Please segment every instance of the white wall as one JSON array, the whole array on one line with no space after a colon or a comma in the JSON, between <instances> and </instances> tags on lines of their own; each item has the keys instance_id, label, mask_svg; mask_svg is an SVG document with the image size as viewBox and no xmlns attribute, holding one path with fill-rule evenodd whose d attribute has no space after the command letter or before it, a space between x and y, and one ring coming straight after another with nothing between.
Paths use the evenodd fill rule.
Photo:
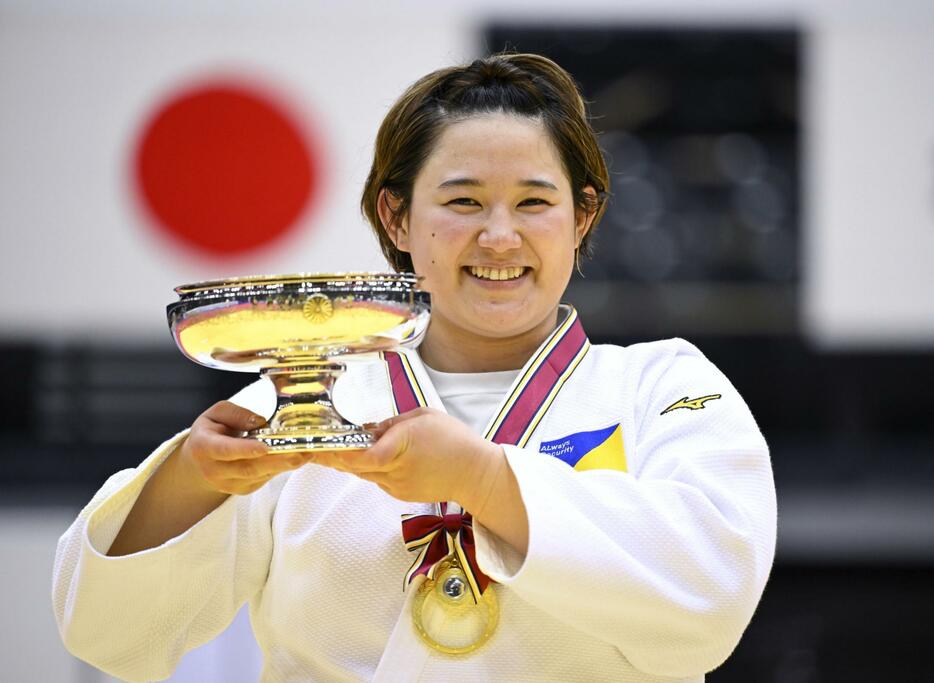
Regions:
<instances>
[{"instance_id":1,"label":"white wall","mask_svg":"<svg viewBox=\"0 0 934 683\"><path fill-rule=\"evenodd\" d=\"M820 27L810 37L806 153L812 162L807 170L807 197L805 311L807 326L816 341L828 347L934 347L934 106L934 20L911 23L846 23Z\"/></svg>"}]
</instances>

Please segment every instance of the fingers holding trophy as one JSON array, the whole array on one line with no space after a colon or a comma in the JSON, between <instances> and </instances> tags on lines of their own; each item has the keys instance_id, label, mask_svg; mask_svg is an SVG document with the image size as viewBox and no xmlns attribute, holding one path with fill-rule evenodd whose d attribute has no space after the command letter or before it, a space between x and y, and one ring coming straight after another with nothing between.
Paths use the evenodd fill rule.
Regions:
<instances>
[{"instance_id":1,"label":"fingers holding trophy","mask_svg":"<svg viewBox=\"0 0 934 683\"><path fill-rule=\"evenodd\" d=\"M410 273L350 273L342 274L304 274L234 278L177 286L178 301L167 306L168 323L180 351L191 360L209 368L243 372L256 372L272 381L277 395L277 409L266 427L247 433L274 452L289 452L368 448L373 436L341 415L333 405L331 394L334 383L347 366L341 361L354 356L417 346L426 332L430 311L430 294L418 289L419 277Z\"/></svg>"}]
</instances>

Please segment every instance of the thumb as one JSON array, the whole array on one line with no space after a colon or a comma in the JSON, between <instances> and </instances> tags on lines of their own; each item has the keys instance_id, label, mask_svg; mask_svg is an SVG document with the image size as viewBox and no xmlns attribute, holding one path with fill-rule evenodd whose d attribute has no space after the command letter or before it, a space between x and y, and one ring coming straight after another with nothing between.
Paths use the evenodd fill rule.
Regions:
<instances>
[{"instance_id":1,"label":"thumb","mask_svg":"<svg viewBox=\"0 0 934 683\"><path fill-rule=\"evenodd\" d=\"M384 432L392 427L412 420L431 412L431 409L424 407L419 407L414 409L401 413L377 423L368 423L363 426L372 432Z\"/></svg>"},{"instance_id":2,"label":"thumb","mask_svg":"<svg viewBox=\"0 0 934 683\"><path fill-rule=\"evenodd\" d=\"M218 425L234 431L247 431L262 426L267 421L264 417L227 400L217 403L204 413L205 417Z\"/></svg>"},{"instance_id":3,"label":"thumb","mask_svg":"<svg viewBox=\"0 0 934 683\"><path fill-rule=\"evenodd\" d=\"M369 458L374 468L383 469L390 467L394 461L409 451L412 443L412 429L413 423L409 421L402 421L394 424L378 433L374 431L377 440L370 448L365 451L365 457Z\"/></svg>"}]
</instances>

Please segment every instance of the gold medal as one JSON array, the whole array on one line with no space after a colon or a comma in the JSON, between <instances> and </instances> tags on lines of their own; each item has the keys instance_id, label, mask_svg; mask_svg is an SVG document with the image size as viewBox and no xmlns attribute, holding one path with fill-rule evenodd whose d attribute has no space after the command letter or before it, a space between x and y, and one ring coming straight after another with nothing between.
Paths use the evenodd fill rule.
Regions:
<instances>
[{"instance_id":1,"label":"gold medal","mask_svg":"<svg viewBox=\"0 0 934 683\"><path fill-rule=\"evenodd\" d=\"M441 561L434 573L435 578L428 578L420 585L412 606L414 627L419 636L429 647L446 654L457 655L470 653L481 647L492 635L498 625L499 607L492 584L474 602L467 577L456 558L450 557Z\"/></svg>"}]
</instances>

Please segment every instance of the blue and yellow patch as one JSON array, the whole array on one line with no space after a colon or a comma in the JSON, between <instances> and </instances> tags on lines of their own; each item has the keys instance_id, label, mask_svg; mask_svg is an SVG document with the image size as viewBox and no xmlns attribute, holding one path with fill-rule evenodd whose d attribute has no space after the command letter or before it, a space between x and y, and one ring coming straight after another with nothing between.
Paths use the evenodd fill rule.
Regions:
<instances>
[{"instance_id":1,"label":"blue and yellow patch","mask_svg":"<svg viewBox=\"0 0 934 683\"><path fill-rule=\"evenodd\" d=\"M600 469L627 471L627 466L621 431L621 425L617 424L603 429L576 433L556 440L542 442L539 449L541 453L560 459L578 471Z\"/></svg>"}]
</instances>

